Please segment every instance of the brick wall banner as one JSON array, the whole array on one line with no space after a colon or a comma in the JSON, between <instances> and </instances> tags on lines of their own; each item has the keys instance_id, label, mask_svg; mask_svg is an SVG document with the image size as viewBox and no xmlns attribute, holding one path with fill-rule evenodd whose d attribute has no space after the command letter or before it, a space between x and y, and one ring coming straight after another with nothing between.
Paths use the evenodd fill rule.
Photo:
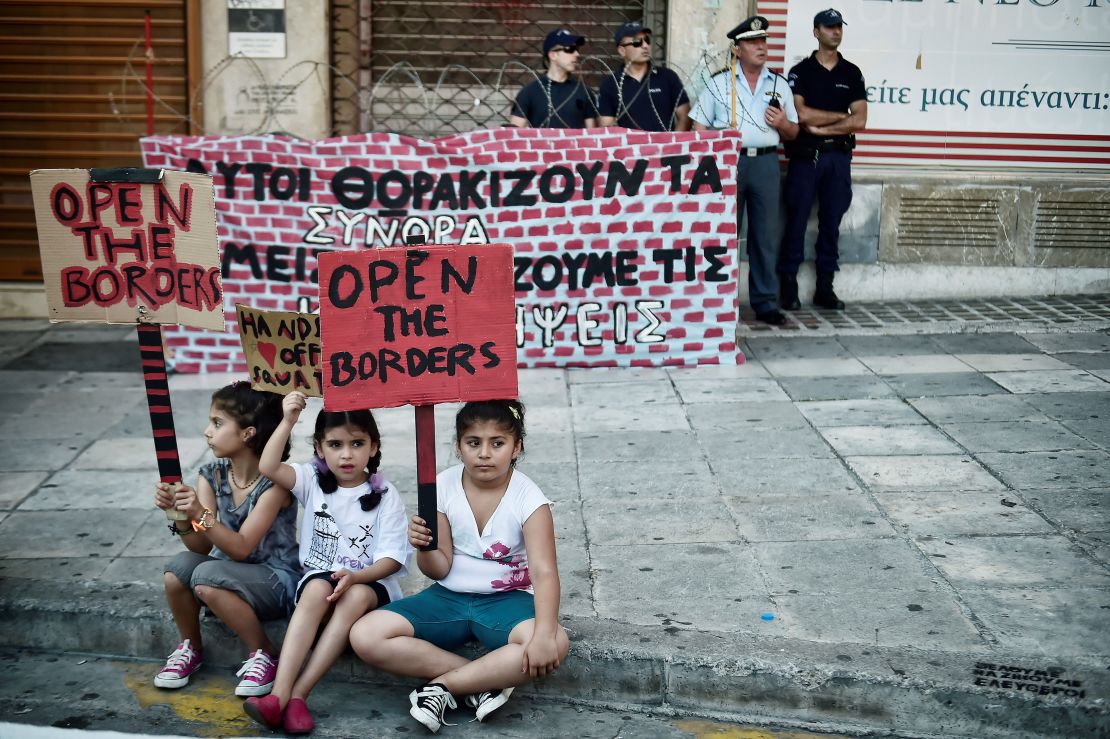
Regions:
<instances>
[{"instance_id":1,"label":"brick wall banner","mask_svg":"<svg viewBox=\"0 0 1110 739\"><path fill-rule=\"evenodd\" d=\"M416 234L438 244L510 243L513 247L517 357L521 367L674 366L736 363L737 266L735 197L738 138L737 132L655 133L614 129L583 131L505 128L479 131L428 141L381 132L312 142L283 137L153 137L142 140L145 165L207 173L214 179L227 324L226 334L174 326L166 332L175 370L183 372L244 371L234 304L268 310L318 312L318 257L322 252L399 246Z\"/></svg>"}]
</instances>

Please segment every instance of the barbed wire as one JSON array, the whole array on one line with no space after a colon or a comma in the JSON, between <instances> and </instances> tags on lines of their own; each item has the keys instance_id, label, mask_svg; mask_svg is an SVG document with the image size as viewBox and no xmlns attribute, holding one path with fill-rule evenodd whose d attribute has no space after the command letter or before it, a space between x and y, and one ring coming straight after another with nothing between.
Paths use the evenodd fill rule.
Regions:
<instances>
[{"instance_id":1,"label":"barbed wire","mask_svg":"<svg viewBox=\"0 0 1110 739\"><path fill-rule=\"evenodd\" d=\"M335 92L335 82L351 91L344 99L357 101L359 110L367 112L371 129L416 135L438 135L445 129L456 132L506 124L516 93L529 83L542 80L542 72L519 60L510 60L494 71L492 84L464 64L448 63L427 86L417 68L405 60L389 66L367 89L332 63L308 60L297 62L283 69L273 83L256 60L239 54L225 56L206 70L185 99L195 101L191 109L182 110L157 93L151 95L161 115L173 117L197 134L207 133L203 115L205 95L237 65L247 65L249 81L235 80L240 93L252 104L246 111L234 111L238 119L235 132L247 135L275 133L297 136L295 123L282 119L290 112L284 108L287 101L295 101L298 92L314 83L328 100ZM726 104L720 92L722 86L707 84L713 74L728 68L731 50L708 47L702 50L697 61L689 71L677 65L665 65L678 76L693 105L703 93L716 102ZM120 78L119 101L111 90L108 94L111 110L121 123L139 136L146 133L124 115L121 102L127 99L129 85L137 85L141 93L146 93L143 40L138 38L129 51ZM586 56L581 58L578 79L596 106L599 92L585 81L611 78L616 86L623 84L623 65L611 65L602 57ZM650 95L650 79L633 92L620 96L615 119L629 119L638 128L652 128L655 120L637 121L632 110L641 95ZM464 85L448 81L453 74L473 80ZM673 129L677 117L672 110L668 120L658 120ZM399 119L407 125L404 131L391 122ZM406 109L414 99L418 102L417 110ZM448 105L456 112L450 116Z\"/></svg>"}]
</instances>

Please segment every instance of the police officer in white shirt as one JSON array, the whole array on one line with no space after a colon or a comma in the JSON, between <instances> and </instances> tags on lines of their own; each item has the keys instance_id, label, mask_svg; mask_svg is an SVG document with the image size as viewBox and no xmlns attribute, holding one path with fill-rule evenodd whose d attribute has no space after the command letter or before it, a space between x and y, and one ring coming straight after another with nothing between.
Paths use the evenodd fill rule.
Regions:
<instances>
[{"instance_id":1,"label":"police officer in white shirt","mask_svg":"<svg viewBox=\"0 0 1110 739\"><path fill-rule=\"evenodd\" d=\"M711 77L691 114L694 130L733 128L741 132L737 195L737 235L738 241L746 207L748 220L747 241L749 264L749 299L759 321L781 326L786 320L778 305L779 288L776 270L780 189L780 171L777 150L780 142L794 139L798 133L798 117L789 85L781 75L766 67L768 20L754 15L726 34L734 42L731 66Z\"/></svg>"}]
</instances>

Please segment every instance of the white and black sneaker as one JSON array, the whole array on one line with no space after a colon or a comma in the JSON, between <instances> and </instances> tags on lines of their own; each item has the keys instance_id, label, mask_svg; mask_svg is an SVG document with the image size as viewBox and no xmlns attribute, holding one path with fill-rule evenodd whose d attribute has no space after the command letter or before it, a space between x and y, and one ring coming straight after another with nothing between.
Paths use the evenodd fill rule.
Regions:
<instances>
[{"instance_id":1,"label":"white and black sneaker","mask_svg":"<svg viewBox=\"0 0 1110 739\"><path fill-rule=\"evenodd\" d=\"M449 707L453 709L457 707L456 701L444 685L437 683L432 683L423 686L411 692L409 696L411 706L409 714L435 734L443 725L452 725L444 721L444 712Z\"/></svg>"},{"instance_id":2,"label":"white and black sneaker","mask_svg":"<svg viewBox=\"0 0 1110 739\"><path fill-rule=\"evenodd\" d=\"M475 709L476 720L480 722L507 702L514 689L510 687L499 691L489 691L467 696L465 700L466 705Z\"/></svg>"}]
</instances>

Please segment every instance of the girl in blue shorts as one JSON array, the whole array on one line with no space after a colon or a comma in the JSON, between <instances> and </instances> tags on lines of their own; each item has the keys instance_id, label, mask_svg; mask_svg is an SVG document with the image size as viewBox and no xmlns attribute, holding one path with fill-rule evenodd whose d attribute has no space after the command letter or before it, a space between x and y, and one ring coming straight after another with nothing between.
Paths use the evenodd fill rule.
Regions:
<instances>
[{"instance_id":1,"label":"girl in blue shorts","mask_svg":"<svg viewBox=\"0 0 1110 739\"><path fill-rule=\"evenodd\" d=\"M361 618L350 631L351 644L358 655L369 664L395 674L422 678L428 682L410 694L410 714L435 733L444 723L444 710L457 707L455 696L464 696L480 721L506 702L514 687L553 672L568 655L568 637L558 621L560 591L551 503L535 483L514 467L525 439L523 404L513 400L467 403L456 416L456 450L463 463L437 475L438 549L418 551L432 539L424 520L414 515L408 528L409 542L418 549L417 563L421 571L436 582L421 593L389 604ZM450 651L475 638L491 651L472 661Z\"/></svg>"}]
</instances>

